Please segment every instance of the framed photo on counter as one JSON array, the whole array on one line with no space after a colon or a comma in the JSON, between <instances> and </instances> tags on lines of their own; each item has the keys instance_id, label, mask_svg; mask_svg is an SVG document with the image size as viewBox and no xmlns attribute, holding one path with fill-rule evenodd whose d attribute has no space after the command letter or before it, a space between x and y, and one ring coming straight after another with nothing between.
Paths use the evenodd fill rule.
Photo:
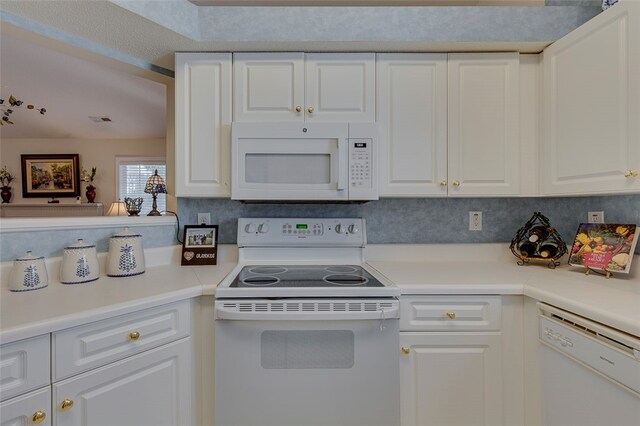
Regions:
<instances>
[{"instance_id":1,"label":"framed photo on counter","mask_svg":"<svg viewBox=\"0 0 640 426\"><path fill-rule=\"evenodd\" d=\"M21 154L22 186L23 198L50 198L75 197L80 196L80 185L79 154Z\"/></svg>"},{"instance_id":2,"label":"framed photo on counter","mask_svg":"<svg viewBox=\"0 0 640 426\"><path fill-rule=\"evenodd\" d=\"M217 265L217 247L218 225L185 225L184 230L183 245L182 250L181 265L185 266L190 265Z\"/></svg>"}]
</instances>

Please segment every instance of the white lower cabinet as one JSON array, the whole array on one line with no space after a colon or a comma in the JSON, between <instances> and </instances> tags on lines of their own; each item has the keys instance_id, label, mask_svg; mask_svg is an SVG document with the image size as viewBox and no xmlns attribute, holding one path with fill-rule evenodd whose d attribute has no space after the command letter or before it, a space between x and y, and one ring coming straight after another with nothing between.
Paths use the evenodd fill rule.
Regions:
<instances>
[{"instance_id":1,"label":"white lower cabinet","mask_svg":"<svg viewBox=\"0 0 640 426\"><path fill-rule=\"evenodd\" d=\"M55 424L69 426L82 425L127 426L190 425L191 421L190 338L185 338L181 340L108 365L54 384L53 393Z\"/></svg>"},{"instance_id":2,"label":"white lower cabinet","mask_svg":"<svg viewBox=\"0 0 640 426\"><path fill-rule=\"evenodd\" d=\"M438 295L434 296L401 296L400 346L401 402L401 426L459 426L482 425L490 426L523 424L524 418L523 408L522 351L522 298L513 296Z\"/></svg>"},{"instance_id":3,"label":"white lower cabinet","mask_svg":"<svg viewBox=\"0 0 640 426\"><path fill-rule=\"evenodd\" d=\"M400 362L401 382L401 422L402 426L489 425L502 425L502 401L501 338L500 333L412 333L401 333L400 342L403 355Z\"/></svg>"},{"instance_id":4,"label":"white lower cabinet","mask_svg":"<svg viewBox=\"0 0 640 426\"><path fill-rule=\"evenodd\" d=\"M11 399L0 404L0 426L19 426L36 424L42 426L48 426L52 424L51 407L51 389L49 385L45 387Z\"/></svg>"}]
</instances>

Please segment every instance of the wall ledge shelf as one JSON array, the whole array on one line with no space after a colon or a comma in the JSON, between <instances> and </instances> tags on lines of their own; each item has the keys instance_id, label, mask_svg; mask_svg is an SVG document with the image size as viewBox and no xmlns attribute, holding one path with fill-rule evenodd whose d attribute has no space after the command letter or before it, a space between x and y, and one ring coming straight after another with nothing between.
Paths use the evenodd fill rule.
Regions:
<instances>
[{"instance_id":1,"label":"wall ledge shelf","mask_svg":"<svg viewBox=\"0 0 640 426\"><path fill-rule=\"evenodd\" d=\"M130 227L169 226L177 224L176 216L140 216L136 217L122 216L77 216L75 217L0 217L0 234L6 233L32 231L46 231L70 229L88 229L121 227L125 226ZM2 205L0 208L4 209L6 205Z\"/></svg>"}]
</instances>

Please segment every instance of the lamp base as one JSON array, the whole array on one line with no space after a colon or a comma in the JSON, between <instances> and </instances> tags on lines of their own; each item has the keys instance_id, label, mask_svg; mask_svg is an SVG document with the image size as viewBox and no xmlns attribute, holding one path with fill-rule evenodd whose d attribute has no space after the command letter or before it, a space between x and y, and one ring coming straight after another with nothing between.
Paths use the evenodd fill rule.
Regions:
<instances>
[{"instance_id":1,"label":"lamp base","mask_svg":"<svg viewBox=\"0 0 640 426\"><path fill-rule=\"evenodd\" d=\"M161 214L158 210L154 209L150 211L147 215L148 216L161 216Z\"/></svg>"}]
</instances>

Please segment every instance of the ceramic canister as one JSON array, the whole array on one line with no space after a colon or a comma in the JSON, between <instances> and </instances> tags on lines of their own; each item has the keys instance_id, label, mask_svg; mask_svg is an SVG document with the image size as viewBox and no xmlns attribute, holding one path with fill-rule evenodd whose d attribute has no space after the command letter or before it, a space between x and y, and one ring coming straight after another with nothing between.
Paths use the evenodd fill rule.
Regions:
<instances>
[{"instance_id":1,"label":"ceramic canister","mask_svg":"<svg viewBox=\"0 0 640 426\"><path fill-rule=\"evenodd\" d=\"M63 257L60 272L60 280L62 284L76 284L92 282L99 278L99 265L95 245L85 243L81 238L76 243L64 248Z\"/></svg>"},{"instance_id":2,"label":"ceramic canister","mask_svg":"<svg viewBox=\"0 0 640 426\"><path fill-rule=\"evenodd\" d=\"M128 227L124 231L114 234L110 239L107 266L107 275L111 277L127 277L141 274L145 272L145 261L142 240L142 235L130 231Z\"/></svg>"},{"instance_id":3,"label":"ceramic canister","mask_svg":"<svg viewBox=\"0 0 640 426\"><path fill-rule=\"evenodd\" d=\"M31 251L27 251L26 255L15 260L11 273L9 287L11 291L17 292L34 290L47 287L48 283L48 275L44 257L39 257L33 256Z\"/></svg>"}]
</instances>

